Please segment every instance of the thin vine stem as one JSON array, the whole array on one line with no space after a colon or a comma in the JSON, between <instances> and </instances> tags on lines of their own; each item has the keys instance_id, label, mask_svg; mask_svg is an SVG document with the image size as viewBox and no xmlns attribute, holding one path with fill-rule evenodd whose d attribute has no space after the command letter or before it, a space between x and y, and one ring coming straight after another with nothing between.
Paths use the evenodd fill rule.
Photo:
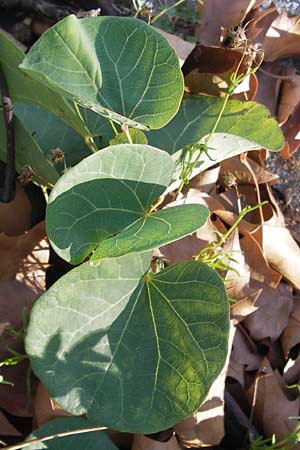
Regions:
<instances>
[{"instance_id":1,"label":"thin vine stem","mask_svg":"<svg viewBox=\"0 0 300 450\"><path fill-rule=\"evenodd\" d=\"M106 429L107 429L107 427L99 426L98 427L94 427L83 429L72 430L70 431L57 433L47 436L40 438L32 439L34 440L23 441L17 444L11 446L7 446L2 449L4 450L18 450L23 448L30 447L30 446L51 440L59 438L61 438L73 435L82 434L91 432L102 431Z\"/></svg>"},{"instance_id":2,"label":"thin vine stem","mask_svg":"<svg viewBox=\"0 0 300 450\"><path fill-rule=\"evenodd\" d=\"M14 199L15 195L15 177L16 173L15 160L15 140L14 119L13 106L12 101L9 94L9 91L5 75L0 64L0 88L2 103L2 108L5 122L6 130L6 162L4 178L3 188L0 189L0 201L4 203L9 203Z\"/></svg>"},{"instance_id":3,"label":"thin vine stem","mask_svg":"<svg viewBox=\"0 0 300 450\"><path fill-rule=\"evenodd\" d=\"M214 255L218 249L226 242L229 237L235 230L247 214L254 211L259 208L269 203L268 201L264 201L252 207L251 206L247 206L242 209L233 225L225 232L227 233L222 234L219 240L213 245L208 245L203 248L195 257L196 260L205 260L209 252L210 255Z\"/></svg>"},{"instance_id":4,"label":"thin vine stem","mask_svg":"<svg viewBox=\"0 0 300 450\"><path fill-rule=\"evenodd\" d=\"M114 123L111 119L108 119L109 122L116 137L118 134L119 134L117 129Z\"/></svg>"},{"instance_id":5,"label":"thin vine stem","mask_svg":"<svg viewBox=\"0 0 300 450\"><path fill-rule=\"evenodd\" d=\"M90 131L87 126L83 117L81 113L77 103L74 101L73 103L75 111L77 115L81 121L84 125L86 131L88 135L84 138L86 145L88 146L92 153L96 153L98 150L97 146L92 136Z\"/></svg>"},{"instance_id":6,"label":"thin vine stem","mask_svg":"<svg viewBox=\"0 0 300 450\"><path fill-rule=\"evenodd\" d=\"M186 1L184 0L179 0L174 4L166 8L161 11L155 16L152 18L151 23L152 24L165 14L170 10L177 7L178 6L184 2Z\"/></svg>"}]
</instances>

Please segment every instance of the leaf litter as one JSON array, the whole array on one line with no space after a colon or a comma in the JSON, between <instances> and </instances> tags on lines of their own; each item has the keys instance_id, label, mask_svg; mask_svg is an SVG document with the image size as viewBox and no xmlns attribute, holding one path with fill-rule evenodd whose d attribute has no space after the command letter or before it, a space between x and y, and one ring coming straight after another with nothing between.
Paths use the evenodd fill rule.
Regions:
<instances>
[{"instance_id":1,"label":"leaf litter","mask_svg":"<svg viewBox=\"0 0 300 450\"><path fill-rule=\"evenodd\" d=\"M295 208L286 216L271 192L271 186L276 188L282 172L274 173L277 168L265 161L265 151L261 150L228 159L194 178L173 204L198 203L209 207L210 217L206 224L193 234L156 250L154 256L163 260L168 265L184 260L191 260L204 247L213 242L235 222L240 206L253 205L265 200L270 203L261 210L246 216L218 252L225 254L226 270L220 272L231 300L231 338L226 365L198 412L165 435L153 436L136 435L123 441L123 434L109 430L113 440L126 448L154 450L176 450L182 447L221 447L225 435L224 398L233 383L241 389L248 401L246 409L239 395L233 396L259 434L281 440L295 429L300 411L299 389L287 387L300 384L300 311L299 307L300 273L300 252L298 243L293 236L299 236L300 218L293 234L287 226ZM205 0L200 8L201 20L196 29L196 35L206 59L201 61L203 68L191 77L187 70L185 90L222 96L222 82L226 83L234 65L228 55L236 52L222 47L229 30L243 23L246 37L252 43L261 42L266 57L257 76L257 92L253 89L254 99L266 105L281 123L288 144L286 154L292 158L300 145L297 135L300 131L300 109L299 66L288 67L282 58L299 56L300 43L299 18L280 14L273 5L263 11L259 2L244 0L231 1ZM0 335L17 354L24 352L21 332L17 337L6 330L22 331L24 314L26 318L34 301L46 288L45 277L49 259L49 250L43 223L31 227L31 206L23 189L18 185L16 200L8 207L1 204L0 265ZM54 403L42 385L31 379L32 390L28 392L28 361L21 361L18 365L1 367L1 375L15 386L0 383L0 435L20 436L20 432L8 419L8 415L33 418L38 426L53 418L67 413ZM177 53L183 67L195 51L195 45L162 31ZM205 69L216 52L221 55L221 69L213 71L214 65ZM6 348L0 346L0 362L12 355ZM234 182L230 187L225 179L229 172Z\"/></svg>"}]
</instances>

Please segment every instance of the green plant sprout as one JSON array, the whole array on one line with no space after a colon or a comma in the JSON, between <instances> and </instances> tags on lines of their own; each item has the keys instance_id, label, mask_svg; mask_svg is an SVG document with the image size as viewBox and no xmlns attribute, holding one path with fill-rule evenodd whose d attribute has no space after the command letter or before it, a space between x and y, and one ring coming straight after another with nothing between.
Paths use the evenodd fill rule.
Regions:
<instances>
[{"instance_id":1,"label":"green plant sprout","mask_svg":"<svg viewBox=\"0 0 300 450\"><path fill-rule=\"evenodd\" d=\"M299 427L296 427L292 432L288 434L281 440L277 440L276 436L273 433L272 437L266 438L260 436L253 440L250 440L250 445L249 450L290 450L294 448L300 441L299 431Z\"/></svg>"},{"instance_id":2,"label":"green plant sprout","mask_svg":"<svg viewBox=\"0 0 300 450\"><path fill-rule=\"evenodd\" d=\"M254 206L246 206L241 210L232 226L223 234L219 234L219 240L214 243L210 242L204 247L201 250L195 257L195 260L203 262L213 268L217 270L235 270L225 261L234 261L227 252L220 251L222 247L225 243L229 237L248 213L252 212L268 203L269 202L265 201L261 203Z\"/></svg>"}]
</instances>

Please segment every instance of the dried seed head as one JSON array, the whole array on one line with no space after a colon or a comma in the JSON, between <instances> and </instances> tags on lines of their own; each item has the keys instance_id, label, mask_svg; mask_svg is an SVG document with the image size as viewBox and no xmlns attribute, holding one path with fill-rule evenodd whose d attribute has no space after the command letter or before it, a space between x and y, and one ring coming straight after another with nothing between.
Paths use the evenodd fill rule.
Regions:
<instances>
[{"instance_id":1,"label":"dried seed head","mask_svg":"<svg viewBox=\"0 0 300 450\"><path fill-rule=\"evenodd\" d=\"M225 188L229 189L237 186L237 179L235 175L231 172L230 171L226 171L223 176L223 182L225 186Z\"/></svg>"},{"instance_id":2,"label":"dried seed head","mask_svg":"<svg viewBox=\"0 0 300 450\"><path fill-rule=\"evenodd\" d=\"M51 149L49 154L51 161L55 164L56 164L64 160L64 153L59 147Z\"/></svg>"},{"instance_id":3,"label":"dried seed head","mask_svg":"<svg viewBox=\"0 0 300 450\"><path fill-rule=\"evenodd\" d=\"M21 170L19 175L18 179L21 185L24 186L28 185L31 181L34 175L34 173L30 166L28 165L24 165Z\"/></svg>"},{"instance_id":4,"label":"dried seed head","mask_svg":"<svg viewBox=\"0 0 300 450\"><path fill-rule=\"evenodd\" d=\"M153 2L148 2L150 1L146 2L144 8L150 12L154 11L153 10Z\"/></svg>"},{"instance_id":5,"label":"dried seed head","mask_svg":"<svg viewBox=\"0 0 300 450\"><path fill-rule=\"evenodd\" d=\"M247 38L245 32L245 28L240 25L238 27L232 28L228 31L228 33L226 41L228 41L228 42L227 46L231 48L237 48L245 46L247 42Z\"/></svg>"},{"instance_id":6,"label":"dried seed head","mask_svg":"<svg viewBox=\"0 0 300 450\"><path fill-rule=\"evenodd\" d=\"M100 16L101 14L101 8L96 8L98 9L92 9L88 11L80 11L77 13L77 17L79 18L92 17Z\"/></svg>"}]
</instances>

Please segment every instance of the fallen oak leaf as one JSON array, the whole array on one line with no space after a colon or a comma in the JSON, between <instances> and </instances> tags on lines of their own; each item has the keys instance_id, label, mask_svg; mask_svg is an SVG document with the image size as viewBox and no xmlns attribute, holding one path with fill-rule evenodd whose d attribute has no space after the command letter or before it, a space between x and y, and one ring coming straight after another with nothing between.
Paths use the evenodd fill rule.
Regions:
<instances>
[{"instance_id":1,"label":"fallen oak leaf","mask_svg":"<svg viewBox=\"0 0 300 450\"><path fill-rule=\"evenodd\" d=\"M285 124L291 116L297 106L300 102L300 76L296 74L296 68L288 68L285 72L285 77L290 77L290 79L283 80L281 90L280 100L278 105L277 118L280 125Z\"/></svg>"},{"instance_id":2,"label":"fallen oak leaf","mask_svg":"<svg viewBox=\"0 0 300 450\"><path fill-rule=\"evenodd\" d=\"M290 418L299 416L299 408L300 404L299 397L293 401L288 400L281 387L278 380L281 376L273 371L267 358L263 359L260 369L257 374L254 382L247 392L246 392L250 403L253 404L255 418L260 425L265 435L270 437L275 435L277 440L283 439L288 434L294 430L298 426L298 421ZM293 448L298 449L299 445Z\"/></svg>"},{"instance_id":3,"label":"fallen oak leaf","mask_svg":"<svg viewBox=\"0 0 300 450\"><path fill-rule=\"evenodd\" d=\"M294 297L293 302L293 306L292 311L287 324L285 328L281 337L281 343L282 347L285 357L287 357L291 349L296 345L300 343L300 297Z\"/></svg>"},{"instance_id":4,"label":"fallen oak leaf","mask_svg":"<svg viewBox=\"0 0 300 450\"><path fill-rule=\"evenodd\" d=\"M231 174L235 177L237 184L254 184L252 175L242 162L240 156L235 156L237 157L230 158L221 162L220 167L220 177L221 181L224 180L224 176L227 172ZM271 182L278 180L279 176L270 172L265 169L259 164L249 157L247 159L250 166L256 178L258 184L266 183Z\"/></svg>"},{"instance_id":5,"label":"fallen oak leaf","mask_svg":"<svg viewBox=\"0 0 300 450\"><path fill-rule=\"evenodd\" d=\"M281 87L282 81L280 77L282 71L279 66L277 62L270 63L264 62L256 73L258 80L258 87L255 99L258 103L265 105L269 109L271 116L275 116L276 114L279 95Z\"/></svg>"},{"instance_id":6,"label":"fallen oak leaf","mask_svg":"<svg viewBox=\"0 0 300 450\"><path fill-rule=\"evenodd\" d=\"M274 214L272 218L265 222L262 228L262 245L264 254L269 264L285 277L298 289L300 289L300 249L290 232L286 227L284 217L278 209Z\"/></svg>"},{"instance_id":7,"label":"fallen oak leaf","mask_svg":"<svg viewBox=\"0 0 300 450\"><path fill-rule=\"evenodd\" d=\"M260 292L255 303L257 310L245 318L243 323L253 340L258 341L268 338L272 341L276 341L280 336L287 325L293 306L292 294L288 295L287 291L281 292L280 285L275 289L260 282L252 279L250 286L261 291Z\"/></svg>"},{"instance_id":8,"label":"fallen oak leaf","mask_svg":"<svg viewBox=\"0 0 300 450\"><path fill-rule=\"evenodd\" d=\"M266 35L262 43L264 50L264 57L265 61L274 61L282 58L300 56L300 24L297 16L293 17L287 17L286 13L281 13L275 20L272 25L268 30Z\"/></svg>"},{"instance_id":9,"label":"fallen oak leaf","mask_svg":"<svg viewBox=\"0 0 300 450\"><path fill-rule=\"evenodd\" d=\"M220 43L221 28L231 28L240 24L247 13L255 3L255 0L238 0L234 1L228 0L205 0L201 9L201 15L200 13L201 20L200 24L196 27L195 35L202 44L207 45L219 45Z\"/></svg>"},{"instance_id":10,"label":"fallen oak leaf","mask_svg":"<svg viewBox=\"0 0 300 450\"><path fill-rule=\"evenodd\" d=\"M288 159L293 153L299 149L300 145L300 105L299 103L293 112L291 116L285 123L282 127L283 132L287 143L288 143L288 150L286 147L280 152L282 156Z\"/></svg>"},{"instance_id":11,"label":"fallen oak leaf","mask_svg":"<svg viewBox=\"0 0 300 450\"><path fill-rule=\"evenodd\" d=\"M298 355L298 357L294 360L290 358L287 362L284 368L283 375L284 380L287 384L288 385L300 385L300 355Z\"/></svg>"},{"instance_id":12,"label":"fallen oak leaf","mask_svg":"<svg viewBox=\"0 0 300 450\"><path fill-rule=\"evenodd\" d=\"M258 370L262 361L263 357L258 353L256 346L251 338L248 334L247 330L244 329L242 325L238 325L236 331L233 342L232 349L230 357L230 361L233 361L243 366L245 371L249 371Z\"/></svg>"},{"instance_id":13,"label":"fallen oak leaf","mask_svg":"<svg viewBox=\"0 0 300 450\"><path fill-rule=\"evenodd\" d=\"M3 412L0 411L0 436L13 436L20 437L21 435L21 433L10 423L6 417Z\"/></svg>"},{"instance_id":14,"label":"fallen oak leaf","mask_svg":"<svg viewBox=\"0 0 300 450\"><path fill-rule=\"evenodd\" d=\"M139 434L134 434L131 450L180 450L180 446L179 445L175 434L172 434L171 438L169 439L165 442L158 441L147 436Z\"/></svg>"},{"instance_id":15,"label":"fallen oak leaf","mask_svg":"<svg viewBox=\"0 0 300 450\"><path fill-rule=\"evenodd\" d=\"M8 236L3 233L0 234L0 240L1 258L2 264L0 264L0 280L10 280L14 279L19 269L24 267L24 261L27 257L34 249L45 237L45 227L44 222L41 222L24 234L17 236Z\"/></svg>"}]
</instances>

